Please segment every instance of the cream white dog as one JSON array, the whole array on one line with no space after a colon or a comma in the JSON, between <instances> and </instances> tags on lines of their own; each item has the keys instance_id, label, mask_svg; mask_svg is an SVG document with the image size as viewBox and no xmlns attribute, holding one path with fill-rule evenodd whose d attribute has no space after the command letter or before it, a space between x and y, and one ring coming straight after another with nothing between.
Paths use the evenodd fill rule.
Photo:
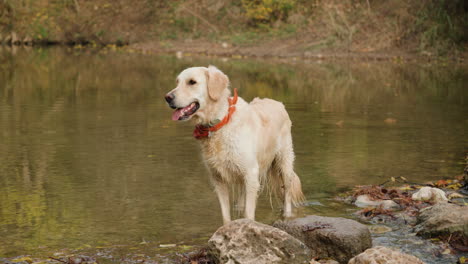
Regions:
<instances>
[{"instance_id":1,"label":"cream white dog","mask_svg":"<svg viewBox=\"0 0 468 264\"><path fill-rule=\"evenodd\" d=\"M220 203L224 224L231 220L229 191L233 185L242 186L243 192L239 195L244 204L244 217L254 220L258 193L261 187L265 185L272 192L282 197L284 204L283 210L284 216L291 216L292 205L298 205L304 200L300 180L293 169L294 156L291 132L291 121L282 103L269 99L254 99L250 104L237 96L236 89L234 98L230 98L229 81L228 77L214 66L207 67L192 67L181 72L176 79L177 87L168 93L165 98L171 108L176 109L172 116L172 120L188 120L193 119L197 124L194 134L201 144L202 152L204 160L211 173L211 179Z\"/></svg>"}]
</instances>

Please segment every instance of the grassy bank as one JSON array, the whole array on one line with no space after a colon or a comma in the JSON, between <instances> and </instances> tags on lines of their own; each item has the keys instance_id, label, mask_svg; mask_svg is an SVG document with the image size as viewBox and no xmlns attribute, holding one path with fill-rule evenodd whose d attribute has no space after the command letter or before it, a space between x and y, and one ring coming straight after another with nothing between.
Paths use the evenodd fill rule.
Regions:
<instances>
[{"instance_id":1,"label":"grassy bank","mask_svg":"<svg viewBox=\"0 0 468 264\"><path fill-rule=\"evenodd\" d=\"M250 55L262 53L302 55L355 53L404 55L411 54L431 56L463 56L468 42L468 2L461 0L384 1L380 0L245 0L238 1L230 0L217 1L213 0L138 0L0 0L0 37L1 42L54 43L125 44L144 43L144 47L159 51L178 50L202 53L219 48L219 53L243 50Z\"/></svg>"}]
</instances>

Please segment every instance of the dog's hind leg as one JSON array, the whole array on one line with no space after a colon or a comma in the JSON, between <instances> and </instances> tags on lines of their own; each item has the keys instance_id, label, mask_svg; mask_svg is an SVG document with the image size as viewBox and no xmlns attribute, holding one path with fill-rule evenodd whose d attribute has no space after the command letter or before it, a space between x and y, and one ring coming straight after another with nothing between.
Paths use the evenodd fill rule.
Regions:
<instances>
[{"instance_id":1,"label":"dog's hind leg","mask_svg":"<svg viewBox=\"0 0 468 264\"><path fill-rule=\"evenodd\" d=\"M297 206L305 200L304 196L302 192L301 183L299 178L294 171L293 167L294 159L294 155L292 141L290 134L285 140L283 147L278 153L276 157L276 165L281 177L284 190L284 202L283 213L286 218L292 216L292 205Z\"/></svg>"}]
</instances>

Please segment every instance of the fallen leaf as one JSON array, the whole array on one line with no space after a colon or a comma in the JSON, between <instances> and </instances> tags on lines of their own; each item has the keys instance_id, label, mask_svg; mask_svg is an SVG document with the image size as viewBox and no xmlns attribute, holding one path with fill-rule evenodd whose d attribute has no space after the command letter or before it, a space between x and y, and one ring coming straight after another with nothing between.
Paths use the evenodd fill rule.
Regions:
<instances>
[{"instance_id":1,"label":"fallen leaf","mask_svg":"<svg viewBox=\"0 0 468 264\"><path fill-rule=\"evenodd\" d=\"M180 248L184 250L189 250L193 248L193 246L185 245L181 245Z\"/></svg>"},{"instance_id":2,"label":"fallen leaf","mask_svg":"<svg viewBox=\"0 0 468 264\"><path fill-rule=\"evenodd\" d=\"M397 123L397 119L391 118L387 118L383 121L387 124L396 124Z\"/></svg>"},{"instance_id":3,"label":"fallen leaf","mask_svg":"<svg viewBox=\"0 0 468 264\"><path fill-rule=\"evenodd\" d=\"M159 247L163 248L167 248L174 247L177 245L175 244L160 244Z\"/></svg>"},{"instance_id":4,"label":"fallen leaf","mask_svg":"<svg viewBox=\"0 0 468 264\"><path fill-rule=\"evenodd\" d=\"M464 196L462 194L458 193L454 192L456 193L452 193L449 195L448 196L449 199L458 198L464 198Z\"/></svg>"},{"instance_id":5,"label":"fallen leaf","mask_svg":"<svg viewBox=\"0 0 468 264\"><path fill-rule=\"evenodd\" d=\"M458 190L459 189L462 187L462 184L458 183L454 183L456 184L453 184L446 186L446 188Z\"/></svg>"},{"instance_id":6,"label":"fallen leaf","mask_svg":"<svg viewBox=\"0 0 468 264\"><path fill-rule=\"evenodd\" d=\"M382 225L373 225L369 227L369 231L374 234L379 234L386 233L392 231L392 228Z\"/></svg>"},{"instance_id":7,"label":"fallen leaf","mask_svg":"<svg viewBox=\"0 0 468 264\"><path fill-rule=\"evenodd\" d=\"M397 188L402 191L406 191L413 190L415 189L411 186L407 185Z\"/></svg>"},{"instance_id":8,"label":"fallen leaf","mask_svg":"<svg viewBox=\"0 0 468 264\"><path fill-rule=\"evenodd\" d=\"M448 185L450 183L446 180L439 180L433 184L435 185L433 186L440 187L444 187Z\"/></svg>"}]
</instances>

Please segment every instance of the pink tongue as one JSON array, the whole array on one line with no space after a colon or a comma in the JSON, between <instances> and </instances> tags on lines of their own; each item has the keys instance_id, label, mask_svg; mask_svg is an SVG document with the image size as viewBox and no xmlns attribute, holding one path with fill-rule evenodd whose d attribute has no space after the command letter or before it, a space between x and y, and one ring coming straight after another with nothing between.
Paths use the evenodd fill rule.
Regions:
<instances>
[{"instance_id":1,"label":"pink tongue","mask_svg":"<svg viewBox=\"0 0 468 264\"><path fill-rule=\"evenodd\" d=\"M182 109L183 111L182 107L181 109L177 109L173 114L172 116L172 120L176 121L180 119L179 118L183 115Z\"/></svg>"}]
</instances>

